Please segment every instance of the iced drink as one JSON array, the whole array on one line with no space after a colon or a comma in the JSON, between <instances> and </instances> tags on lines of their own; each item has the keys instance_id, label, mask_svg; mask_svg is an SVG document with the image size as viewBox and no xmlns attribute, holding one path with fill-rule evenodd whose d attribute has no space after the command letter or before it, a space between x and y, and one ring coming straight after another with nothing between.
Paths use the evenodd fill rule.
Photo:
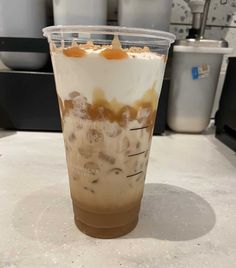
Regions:
<instances>
[{"instance_id":1,"label":"iced drink","mask_svg":"<svg viewBox=\"0 0 236 268\"><path fill-rule=\"evenodd\" d=\"M106 40L104 31L98 31L99 37L103 36L104 40L97 40L90 37L79 39L79 33L75 38L73 33L62 37L58 42L58 36L53 38L53 34L60 27L53 27L44 30L49 39L61 116L72 200L76 225L83 232L93 237L110 238L126 234L136 226L142 197L150 147L158 103L165 67L168 45L162 53L152 52L151 48L143 42L141 46L135 45L133 41L119 41L119 28L109 34L110 39ZM63 27L64 31L68 27ZM78 34L80 26L77 30Z\"/></svg>"}]
</instances>

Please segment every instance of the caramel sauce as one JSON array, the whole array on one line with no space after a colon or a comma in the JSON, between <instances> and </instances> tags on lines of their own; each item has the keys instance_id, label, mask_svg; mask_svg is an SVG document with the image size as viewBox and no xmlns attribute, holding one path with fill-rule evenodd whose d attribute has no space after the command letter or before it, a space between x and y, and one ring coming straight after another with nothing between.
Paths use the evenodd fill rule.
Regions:
<instances>
[{"instance_id":1,"label":"caramel sauce","mask_svg":"<svg viewBox=\"0 0 236 268\"><path fill-rule=\"evenodd\" d=\"M68 114L70 110L74 108L73 101L71 100L65 100L64 103L64 109L63 112L64 110L63 114L65 115Z\"/></svg>"},{"instance_id":2,"label":"caramel sauce","mask_svg":"<svg viewBox=\"0 0 236 268\"><path fill-rule=\"evenodd\" d=\"M86 55L87 54L86 49L91 49L95 51L101 49L103 49L100 53L101 56L109 60L119 60L126 59L130 56L128 56L128 52L142 53L143 52L150 52L150 49L147 47L139 48L141 47L133 47L126 49L122 49L120 41L117 35L115 35L112 41L112 45L94 45L91 39L85 44L80 44L78 45L74 40L69 48L64 48L64 44L63 43L62 47L57 49L55 45L53 43L51 46L51 51L54 52L57 50L62 50L64 55L68 57L82 57Z\"/></svg>"},{"instance_id":3,"label":"caramel sauce","mask_svg":"<svg viewBox=\"0 0 236 268\"><path fill-rule=\"evenodd\" d=\"M121 45L118 35L114 35L114 37L112 41L112 48L115 49L121 49Z\"/></svg>"},{"instance_id":4,"label":"caramel sauce","mask_svg":"<svg viewBox=\"0 0 236 268\"><path fill-rule=\"evenodd\" d=\"M124 59L128 58L128 56L127 52L123 51L122 49L108 48L106 49L100 53L100 55L109 60L117 60Z\"/></svg>"},{"instance_id":5,"label":"caramel sauce","mask_svg":"<svg viewBox=\"0 0 236 268\"><path fill-rule=\"evenodd\" d=\"M105 106L107 108L111 109L114 113L118 113L120 109L125 105L119 102L115 99L112 99L109 103L107 100L103 90L99 88L95 88L93 91L92 101L93 105L96 105L101 104Z\"/></svg>"},{"instance_id":6,"label":"caramel sauce","mask_svg":"<svg viewBox=\"0 0 236 268\"><path fill-rule=\"evenodd\" d=\"M87 51L85 50L92 50L94 51L101 50L100 55L101 56L108 60L121 60L129 58L129 54L127 53L151 53L150 49L146 46L142 47L136 47L122 48L118 35L114 35L114 37L111 43L111 45L95 45L92 40L88 40L87 43L83 44L79 44L75 41L72 41L71 46L65 48L64 42L62 40L61 45L61 47L57 48L55 44L52 42L50 44L50 51L54 53L62 51L65 56L70 57L76 57L80 58L85 56L87 55ZM165 62L167 61L167 56L163 55L162 55L164 63ZM136 57L133 55L131 55L131 59L132 58Z\"/></svg>"},{"instance_id":7,"label":"caramel sauce","mask_svg":"<svg viewBox=\"0 0 236 268\"><path fill-rule=\"evenodd\" d=\"M155 82L153 86L153 87L145 92L145 93L141 99L136 101L134 104L134 106L135 106L137 110L138 108L138 107L143 105L143 103L148 103L152 106L151 107L153 110L156 109L157 105L157 94L155 90Z\"/></svg>"},{"instance_id":8,"label":"caramel sauce","mask_svg":"<svg viewBox=\"0 0 236 268\"><path fill-rule=\"evenodd\" d=\"M129 121L138 120L142 125L147 126L151 126L155 123L156 109L158 97L156 92L154 88L155 83L152 88L146 91L142 98L138 100L131 105L127 105L119 102L115 99L108 101L105 96L103 90L98 88L94 89L93 94L92 103L86 103L85 111L88 119L94 121L100 121L107 120L111 122L116 122L122 127L126 127ZM58 96L62 117L64 117L70 113L75 107L73 99L64 101L64 104ZM74 91L73 96L80 96L80 92L75 93ZM147 127L147 131L151 131L153 130ZM142 112L144 113L142 116Z\"/></svg>"},{"instance_id":9,"label":"caramel sauce","mask_svg":"<svg viewBox=\"0 0 236 268\"><path fill-rule=\"evenodd\" d=\"M121 44L117 35L115 35L112 42L112 46L109 48L107 48L100 53L100 55L104 57L109 60L117 60L124 59L128 58L128 55L126 51L125 51L121 48Z\"/></svg>"},{"instance_id":10,"label":"caramel sauce","mask_svg":"<svg viewBox=\"0 0 236 268\"><path fill-rule=\"evenodd\" d=\"M123 106L122 108L117 115L117 120L116 120L119 124L122 127L126 127L128 123L128 121L132 121L136 119L137 111L136 109L131 106L127 105Z\"/></svg>"},{"instance_id":11,"label":"caramel sauce","mask_svg":"<svg viewBox=\"0 0 236 268\"><path fill-rule=\"evenodd\" d=\"M109 120L110 122L114 122L115 120L114 116L114 112L110 109L106 107L108 105L104 105L101 101L101 103L97 102L99 103L93 105L89 104L88 103L87 111L89 118L94 121L97 120Z\"/></svg>"},{"instance_id":12,"label":"caramel sauce","mask_svg":"<svg viewBox=\"0 0 236 268\"><path fill-rule=\"evenodd\" d=\"M82 57L86 55L86 51L80 48L79 46L76 45L66 48L63 49L63 54L68 57Z\"/></svg>"}]
</instances>

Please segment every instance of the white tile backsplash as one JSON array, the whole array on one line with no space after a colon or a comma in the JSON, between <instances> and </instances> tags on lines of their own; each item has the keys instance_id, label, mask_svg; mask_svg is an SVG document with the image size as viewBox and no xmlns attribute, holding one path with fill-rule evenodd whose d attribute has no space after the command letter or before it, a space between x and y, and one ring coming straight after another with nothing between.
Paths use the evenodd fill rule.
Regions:
<instances>
[{"instance_id":1,"label":"white tile backsplash","mask_svg":"<svg viewBox=\"0 0 236 268\"><path fill-rule=\"evenodd\" d=\"M222 26L235 26L236 28L236 0L215 0L211 0L208 19L207 21L207 25ZM192 22L192 17L190 9L188 5L189 0L173 0L171 22L176 24L191 24ZM227 1L225 5L220 3L225 3Z\"/></svg>"},{"instance_id":2,"label":"white tile backsplash","mask_svg":"<svg viewBox=\"0 0 236 268\"><path fill-rule=\"evenodd\" d=\"M189 1L187 0L173 0L172 8L171 23L182 24L191 24L192 22L192 15L189 7L188 4Z\"/></svg>"},{"instance_id":3,"label":"white tile backsplash","mask_svg":"<svg viewBox=\"0 0 236 268\"><path fill-rule=\"evenodd\" d=\"M188 30L192 27L189 25L180 25L176 24L176 25L171 24L170 27L170 32L174 34L175 34L177 39L185 39L188 34Z\"/></svg>"},{"instance_id":4,"label":"white tile backsplash","mask_svg":"<svg viewBox=\"0 0 236 268\"><path fill-rule=\"evenodd\" d=\"M207 24L210 25L230 26L236 26L235 16L236 12L236 0L211 0L211 2ZM225 3L226 4L221 4L221 3Z\"/></svg>"}]
</instances>

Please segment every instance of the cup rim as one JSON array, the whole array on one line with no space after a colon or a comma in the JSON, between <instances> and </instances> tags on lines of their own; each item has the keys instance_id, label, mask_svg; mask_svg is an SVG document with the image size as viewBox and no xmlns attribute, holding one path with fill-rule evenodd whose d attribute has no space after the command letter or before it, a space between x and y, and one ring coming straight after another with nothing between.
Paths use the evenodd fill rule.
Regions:
<instances>
[{"instance_id":1,"label":"cup rim","mask_svg":"<svg viewBox=\"0 0 236 268\"><path fill-rule=\"evenodd\" d=\"M42 29L43 33L44 36L50 39L50 34L56 34L73 33L96 34L109 34L126 36L139 37L148 38L156 40L168 41L170 44L174 42L176 38L177 37L173 34L168 32L157 30L142 28L128 27L118 26L96 25L55 25L57 26L52 26L46 27Z\"/></svg>"}]
</instances>

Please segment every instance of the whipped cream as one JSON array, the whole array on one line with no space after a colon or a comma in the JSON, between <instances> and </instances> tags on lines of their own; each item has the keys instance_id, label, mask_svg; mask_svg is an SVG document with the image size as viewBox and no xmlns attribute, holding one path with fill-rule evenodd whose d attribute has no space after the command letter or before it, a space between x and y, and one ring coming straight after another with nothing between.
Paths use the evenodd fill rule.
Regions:
<instances>
[{"instance_id":1,"label":"whipped cream","mask_svg":"<svg viewBox=\"0 0 236 268\"><path fill-rule=\"evenodd\" d=\"M97 50L90 49L86 49L86 55L82 57L67 57L62 51L58 51L52 54L52 58L55 72L56 72L56 83L59 96L64 100L69 98L69 94L74 91L78 91L88 98L89 103L92 99L93 91L99 88L103 90L108 100L117 99L117 100L128 104L133 102L141 97L145 91L151 88L155 85L155 90L159 96L161 88L165 67L165 62L164 57L150 52L127 52L128 56L128 59L112 60L105 59L100 53L106 48L102 48Z\"/></svg>"}]
</instances>

